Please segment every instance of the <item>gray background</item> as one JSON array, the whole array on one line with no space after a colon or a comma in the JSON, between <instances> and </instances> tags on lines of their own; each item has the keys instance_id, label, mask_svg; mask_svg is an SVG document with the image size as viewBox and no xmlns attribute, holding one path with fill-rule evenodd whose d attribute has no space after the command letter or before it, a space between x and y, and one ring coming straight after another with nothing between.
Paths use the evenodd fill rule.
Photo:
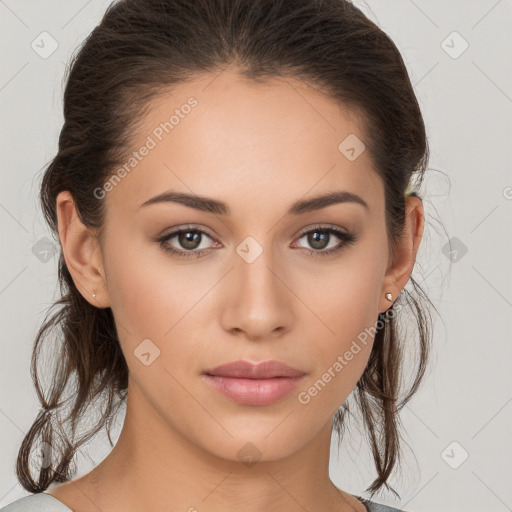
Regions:
<instances>
[{"instance_id":1,"label":"gray background","mask_svg":"<svg viewBox=\"0 0 512 512\"><path fill-rule=\"evenodd\" d=\"M399 503L386 496L377 500L413 511L512 511L510 423L512 418L512 391L510 375L512 318L511 225L512 218L511 127L512 123L511 36L512 0L419 0L371 1L355 3L393 38L404 58L425 118L432 154L424 190L427 226L413 276L423 285L438 309L434 334L435 349L426 382L402 413L406 441L403 470L391 480L403 498ZM29 374L31 347L48 306L58 297L56 276L57 248L42 217L37 198L42 169L54 155L62 122L62 75L72 52L99 21L109 2L104 0L33 1L0 0L1 72L0 76L1 150L0 222L3 245L0 281L0 308L2 331L0 367L0 507L26 494L14 477L14 464L21 439L35 418L38 404ZM334 442L331 475L336 485L358 494L375 478L366 446L355 427L337 459ZM108 453L107 441L101 437L80 453L78 463L80 475L88 471ZM42 56L30 46L46 30L59 46L50 56ZM50 39L45 40L45 50L51 50Z\"/></svg>"}]
</instances>

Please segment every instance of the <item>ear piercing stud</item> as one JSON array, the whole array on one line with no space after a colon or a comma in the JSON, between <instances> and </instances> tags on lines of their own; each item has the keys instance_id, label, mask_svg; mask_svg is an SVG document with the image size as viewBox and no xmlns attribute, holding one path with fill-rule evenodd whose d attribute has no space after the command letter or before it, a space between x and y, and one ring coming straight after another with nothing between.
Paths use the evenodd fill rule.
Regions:
<instances>
[{"instance_id":1,"label":"ear piercing stud","mask_svg":"<svg viewBox=\"0 0 512 512\"><path fill-rule=\"evenodd\" d=\"M96 294L92 294L92 297L95 298L96 298Z\"/></svg>"}]
</instances>

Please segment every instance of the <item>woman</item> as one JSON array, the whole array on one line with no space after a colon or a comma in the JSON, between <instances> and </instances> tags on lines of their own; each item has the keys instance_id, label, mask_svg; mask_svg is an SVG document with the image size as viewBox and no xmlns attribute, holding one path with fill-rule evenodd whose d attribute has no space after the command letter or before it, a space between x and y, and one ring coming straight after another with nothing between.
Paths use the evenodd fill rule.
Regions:
<instances>
[{"instance_id":1,"label":"woman","mask_svg":"<svg viewBox=\"0 0 512 512\"><path fill-rule=\"evenodd\" d=\"M400 454L398 412L414 393L424 375L431 335L425 295L411 276L424 228L423 202L411 184L420 185L429 157L423 119L402 58L392 40L351 3L341 0L123 0L111 5L72 62L64 95L64 122L57 154L45 172L41 192L44 215L61 243L59 274L63 295L59 310L43 324L34 345L33 368L42 409L20 448L15 472L22 486L33 494L4 507L5 512L40 510L67 512L164 510L213 511L392 511L371 499L376 492L390 487L388 481ZM337 488L329 478L329 449L333 427L339 436L358 406L374 458L377 476L368 488L369 501ZM72 480L71 462L79 447L111 422L121 404L127 404L122 432L111 453L89 473ZM412 311L419 329L415 380L402 388L404 338L400 330L405 308ZM39 348L55 327L63 330L50 391L41 391L36 364ZM100 400L103 417L91 422L87 408ZM39 451L41 455L35 479L29 463ZM90 423L83 436L76 433L80 421Z\"/></svg>"}]
</instances>

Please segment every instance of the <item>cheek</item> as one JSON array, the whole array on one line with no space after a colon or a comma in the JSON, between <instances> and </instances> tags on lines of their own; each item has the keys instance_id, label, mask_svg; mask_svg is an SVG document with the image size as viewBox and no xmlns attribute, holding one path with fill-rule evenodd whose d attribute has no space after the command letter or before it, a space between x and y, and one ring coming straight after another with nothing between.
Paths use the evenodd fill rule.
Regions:
<instances>
[{"instance_id":1,"label":"cheek","mask_svg":"<svg viewBox=\"0 0 512 512\"><path fill-rule=\"evenodd\" d=\"M173 264L164 252L157 248L148 248L148 244L129 239L129 234L125 234L124 240L112 240L111 245L116 249L109 252L107 271L111 307L114 315L121 346L131 373L137 378L138 373L145 370L137 356L145 346L158 355L154 367L162 367L175 374L175 369L194 368L200 360L201 348L194 330L200 323L200 302L215 283L215 279L211 279L202 272L199 279L199 268L194 265ZM150 381L157 374L151 373Z\"/></svg>"},{"instance_id":2,"label":"cheek","mask_svg":"<svg viewBox=\"0 0 512 512\"><path fill-rule=\"evenodd\" d=\"M378 317L378 310L382 281L382 262L377 259L372 260L360 257L360 252L338 272L331 272L329 278L317 293L321 306L319 310L319 315L331 329L334 338L345 343L356 338L364 330L375 324Z\"/></svg>"},{"instance_id":3,"label":"cheek","mask_svg":"<svg viewBox=\"0 0 512 512\"><path fill-rule=\"evenodd\" d=\"M119 228L106 236L109 237L109 245L106 249L106 267L108 287L111 304L116 319L130 335L162 339L187 311L187 307L198 294L185 274L182 266L173 264L156 242L149 242L140 236L135 236L128 230L123 231Z\"/></svg>"},{"instance_id":4,"label":"cheek","mask_svg":"<svg viewBox=\"0 0 512 512\"><path fill-rule=\"evenodd\" d=\"M316 362L314 376L308 384L313 386L304 398L323 395L315 399L335 409L347 398L364 371L373 345L375 329L375 325L378 319L378 304L382 277L381 262L377 260L371 261L361 259L337 272L332 272L328 281L324 279L324 285L317 289L315 295L309 294L309 303L315 304L315 312L322 321L315 319L316 330L325 334L310 337L315 343L312 356Z\"/></svg>"}]
</instances>

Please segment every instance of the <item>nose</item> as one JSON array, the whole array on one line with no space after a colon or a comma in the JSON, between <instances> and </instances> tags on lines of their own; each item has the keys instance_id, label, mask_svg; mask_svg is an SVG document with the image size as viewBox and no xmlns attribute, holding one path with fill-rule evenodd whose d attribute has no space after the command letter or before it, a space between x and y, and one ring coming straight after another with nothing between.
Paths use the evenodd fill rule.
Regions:
<instances>
[{"instance_id":1,"label":"nose","mask_svg":"<svg viewBox=\"0 0 512 512\"><path fill-rule=\"evenodd\" d=\"M295 319L294 304L297 302L292 291L293 285L287 282L286 271L273 260L271 251L263 250L256 259L246 258L234 253L234 267L229 273L224 283L226 295L221 316L221 322L224 329L232 334L242 335L252 341L279 337L290 330Z\"/></svg>"}]
</instances>

